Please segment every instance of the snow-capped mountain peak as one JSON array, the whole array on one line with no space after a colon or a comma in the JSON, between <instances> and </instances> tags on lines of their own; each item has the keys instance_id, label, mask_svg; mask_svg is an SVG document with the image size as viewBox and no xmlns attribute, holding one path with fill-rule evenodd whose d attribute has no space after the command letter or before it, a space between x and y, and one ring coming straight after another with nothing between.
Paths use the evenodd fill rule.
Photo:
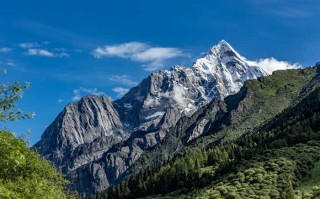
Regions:
<instances>
[{"instance_id":1,"label":"snow-capped mountain peak","mask_svg":"<svg viewBox=\"0 0 320 199\"><path fill-rule=\"evenodd\" d=\"M75 183L80 191L88 190L84 181L90 180L89 190L98 191L106 188L131 166L142 154L146 150L154 146L165 138L167 130L174 126L181 117L191 115L214 99L221 99L239 91L245 80L254 79L267 74L261 68L248 63L248 61L233 49L226 41L222 40L215 46L210 49L206 56L197 60L192 67L175 66L170 70L165 70L152 73L137 86L133 88L120 99L113 101L106 98L89 97L66 108L47 129L37 145L41 149L40 153L53 162L67 175L73 175L77 169ZM109 151L114 144L127 142L129 146L120 148L116 147ZM104 157L102 167L95 167L93 162ZM64 157L60 154L70 154ZM82 169L86 167L91 168L88 170Z\"/></svg>"},{"instance_id":2,"label":"snow-capped mountain peak","mask_svg":"<svg viewBox=\"0 0 320 199\"><path fill-rule=\"evenodd\" d=\"M206 56L195 61L193 68L197 70L201 71L207 75L214 76L215 79L223 81L221 89L226 89L225 85L231 89L228 93L232 93L239 90L239 85L241 88L243 81L249 79L256 78L262 75L268 74L262 69L247 62L246 58L242 57L229 43L222 39L218 44L212 47L209 52ZM223 98L227 95L222 94ZM226 93L225 91L221 93Z\"/></svg>"},{"instance_id":3,"label":"snow-capped mountain peak","mask_svg":"<svg viewBox=\"0 0 320 199\"><path fill-rule=\"evenodd\" d=\"M120 114L127 125L127 130L134 129L146 129L150 130L155 128L159 128L158 124L169 109L173 109L180 115L190 115L200 107L208 103L215 98L222 99L230 94L234 94L239 91L245 81L249 79L255 79L266 74L261 68L248 64L244 58L223 39L217 45L213 46L205 56L195 61L192 67L175 66L168 70L155 72L147 78L137 87L132 89L121 99L116 101L115 103L119 110L125 110L124 114ZM142 109L125 109L124 104L136 104Z\"/></svg>"}]
</instances>

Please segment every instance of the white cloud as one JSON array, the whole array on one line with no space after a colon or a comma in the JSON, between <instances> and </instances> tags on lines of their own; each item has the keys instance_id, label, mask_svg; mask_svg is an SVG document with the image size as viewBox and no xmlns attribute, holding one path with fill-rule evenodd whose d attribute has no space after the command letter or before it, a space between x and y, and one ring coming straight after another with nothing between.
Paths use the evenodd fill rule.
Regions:
<instances>
[{"instance_id":1,"label":"white cloud","mask_svg":"<svg viewBox=\"0 0 320 199\"><path fill-rule=\"evenodd\" d=\"M32 56L51 57L67 57L71 56L67 53L67 49L63 48L55 48L51 50L46 49L41 46L48 45L49 43L50 42L46 41L41 43L32 42L20 43L19 46L24 49L26 50L24 54L29 55L27 56Z\"/></svg>"},{"instance_id":2,"label":"white cloud","mask_svg":"<svg viewBox=\"0 0 320 199\"><path fill-rule=\"evenodd\" d=\"M81 99L81 97L88 95L95 95L99 96L103 96L107 95L103 92L98 91L98 89L96 88L87 88L79 87L78 89L74 89L73 91L74 97L73 95L72 101L77 101Z\"/></svg>"},{"instance_id":3,"label":"white cloud","mask_svg":"<svg viewBox=\"0 0 320 199\"><path fill-rule=\"evenodd\" d=\"M40 47L41 45L35 42L27 42L25 43L20 43L19 45L20 47L25 49L32 48Z\"/></svg>"},{"instance_id":4,"label":"white cloud","mask_svg":"<svg viewBox=\"0 0 320 199\"><path fill-rule=\"evenodd\" d=\"M70 57L68 56L70 55L65 52L53 52L45 49L37 48L29 48L31 49L27 49L27 51L25 53L26 55L33 56L51 57Z\"/></svg>"},{"instance_id":5,"label":"white cloud","mask_svg":"<svg viewBox=\"0 0 320 199\"><path fill-rule=\"evenodd\" d=\"M111 77L110 75L108 79L115 82L130 86L134 86L138 84L138 82L136 82L130 79L131 78L127 75L112 75Z\"/></svg>"},{"instance_id":6,"label":"white cloud","mask_svg":"<svg viewBox=\"0 0 320 199\"><path fill-rule=\"evenodd\" d=\"M67 53L65 52L61 52L59 53L55 53L55 57L69 57L71 56Z\"/></svg>"},{"instance_id":7,"label":"white cloud","mask_svg":"<svg viewBox=\"0 0 320 199\"><path fill-rule=\"evenodd\" d=\"M7 53L12 51L12 48L4 47L2 48L0 48L0 53Z\"/></svg>"},{"instance_id":8,"label":"white cloud","mask_svg":"<svg viewBox=\"0 0 320 199\"><path fill-rule=\"evenodd\" d=\"M61 103L65 101L63 99L59 99L58 98L57 103Z\"/></svg>"},{"instance_id":9,"label":"white cloud","mask_svg":"<svg viewBox=\"0 0 320 199\"><path fill-rule=\"evenodd\" d=\"M55 51L60 52L67 52L67 49L65 48L54 48Z\"/></svg>"},{"instance_id":10,"label":"white cloud","mask_svg":"<svg viewBox=\"0 0 320 199\"><path fill-rule=\"evenodd\" d=\"M72 101L79 101L80 100L82 96L78 95L75 95L72 99Z\"/></svg>"},{"instance_id":11,"label":"white cloud","mask_svg":"<svg viewBox=\"0 0 320 199\"><path fill-rule=\"evenodd\" d=\"M121 97L126 94L129 90L130 89L119 87L117 87L113 89L112 90L117 93L117 97Z\"/></svg>"},{"instance_id":12,"label":"white cloud","mask_svg":"<svg viewBox=\"0 0 320 199\"><path fill-rule=\"evenodd\" d=\"M9 66L16 66L15 62L11 60L8 60L6 64Z\"/></svg>"},{"instance_id":13,"label":"white cloud","mask_svg":"<svg viewBox=\"0 0 320 199\"><path fill-rule=\"evenodd\" d=\"M154 48L150 48L146 50L132 55L132 58L137 61L146 62L151 62L157 60L161 60L168 59L180 56L184 55L183 54L181 50L174 48L168 48L156 47Z\"/></svg>"},{"instance_id":14,"label":"white cloud","mask_svg":"<svg viewBox=\"0 0 320 199\"><path fill-rule=\"evenodd\" d=\"M16 64L15 60L11 59L3 59L5 60L0 60L0 65L3 65L12 67L16 66Z\"/></svg>"},{"instance_id":15,"label":"white cloud","mask_svg":"<svg viewBox=\"0 0 320 199\"><path fill-rule=\"evenodd\" d=\"M301 68L302 66L297 63L292 64L288 62L284 61L279 61L272 57L272 58L261 59L257 61L248 61L249 64L257 66L263 69L270 74L272 74L273 71L280 70L293 69L297 68Z\"/></svg>"},{"instance_id":16,"label":"white cloud","mask_svg":"<svg viewBox=\"0 0 320 199\"><path fill-rule=\"evenodd\" d=\"M51 52L47 50L43 49L28 49L26 53L25 54L32 56L39 56L50 57L54 57L54 53Z\"/></svg>"},{"instance_id":17,"label":"white cloud","mask_svg":"<svg viewBox=\"0 0 320 199\"><path fill-rule=\"evenodd\" d=\"M136 42L128 42L130 43L125 43L117 45L108 45L101 47L96 48L92 53L94 57L99 58L105 57L108 56L115 56L123 58L129 58L133 56L133 55L137 53L142 52L148 48L148 45L144 43Z\"/></svg>"},{"instance_id":18,"label":"white cloud","mask_svg":"<svg viewBox=\"0 0 320 199\"><path fill-rule=\"evenodd\" d=\"M153 48L150 48L142 52L133 55L132 58L133 60L145 63L148 63L144 65L144 69L148 71L152 71L160 69L165 65L166 60L178 57L184 56L182 50L175 48L164 48L157 47Z\"/></svg>"},{"instance_id":19,"label":"white cloud","mask_svg":"<svg viewBox=\"0 0 320 199\"><path fill-rule=\"evenodd\" d=\"M153 47L145 43L137 42L129 42L125 43L116 45L108 45L101 47L96 48L92 53L93 56L97 58L108 57L118 57L142 63L145 70L150 71L158 70L163 67L166 63L166 61L173 58L185 56L185 55L181 49L177 48Z\"/></svg>"}]
</instances>

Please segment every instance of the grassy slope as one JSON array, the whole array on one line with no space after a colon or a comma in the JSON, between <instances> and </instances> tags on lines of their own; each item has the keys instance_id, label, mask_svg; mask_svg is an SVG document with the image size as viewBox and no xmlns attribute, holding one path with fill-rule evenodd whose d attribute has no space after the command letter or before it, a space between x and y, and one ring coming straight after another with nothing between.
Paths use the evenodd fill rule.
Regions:
<instances>
[{"instance_id":1,"label":"grassy slope","mask_svg":"<svg viewBox=\"0 0 320 199\"><path fill-rule=\"evenodd\" d=\"M193 145L194 147L205 146L209 143L211 143L218 139L224 138L224 141L228 141L236 139L246 132L251 131L270 120L282 111L290 106L294 105L298 101L300 93L304 88L316 75L316 68L309 68L302 70L295 70L277 71L273 73L273 75L261 78L257 80L250 80L245 83L245 87L247 88L247 93L245 98L239 103L238 107L230 112L230 123L225 125L217 132L213 132L208 136L198 139ZM233 103L227 101L231 98L226 98L226 103Z\"/></svg>"}]
</instances>

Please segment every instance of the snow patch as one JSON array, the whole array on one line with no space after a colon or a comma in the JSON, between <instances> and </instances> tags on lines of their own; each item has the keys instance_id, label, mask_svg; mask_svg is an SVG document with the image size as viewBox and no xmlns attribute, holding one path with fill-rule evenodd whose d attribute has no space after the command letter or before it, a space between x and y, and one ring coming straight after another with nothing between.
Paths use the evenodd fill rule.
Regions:
<instances>
[{"instance_id":1,"label":"snow patch","mask_svg":"<svg viewBox=\"0 0 320 199\"><path fill-rule=\"evenodd\" d=\"M157 117L162 116L166 113L164 112L155 112L155 113L149 116L145 117L146 120L152 119Z\"/></svg>"},{"instance_id":2,"label":"snow patch","mask_svg":"<svg viewBox=\"0 0 320 199\"><path fill-rule=\"evenodd\" d=\"M132 109L133 106L132 105L128 103L124 103L124 107L128 110Z\"/></svg>"},{"instance_id":3,"label":"snow patch","mask_svg":"<svg viewBox=\"0 0 320 199\"><path fill-rule=\"evenodd\" d=\"M184 98L185 100L185 89L183 87L176 85L175 87L174 85L173 98L178 104L183 105L185 101Z\"/></svg>"}]
</instances>

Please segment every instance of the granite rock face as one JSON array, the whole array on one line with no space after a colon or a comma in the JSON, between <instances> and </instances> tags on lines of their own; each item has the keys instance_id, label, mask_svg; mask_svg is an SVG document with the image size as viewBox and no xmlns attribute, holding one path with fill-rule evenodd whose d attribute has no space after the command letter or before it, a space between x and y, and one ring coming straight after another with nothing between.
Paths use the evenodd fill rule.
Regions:
<instances>
[{"instance_id":1,"label":"granite rock face","mask_svg":"<svg viewBox=\"0 0 320 199\"><path fill-rule=\"evenodd\" d=\"M97 157L101 155L101 150L105 150L114 144L121 141L125 136L123 130L122 124L120 120L117 112L114 108L111 101L108 97L88 96L82 98L79 102L67 105L64 109L48 127L43 134L40 141L34 146L38 148L41 155L55 164L59 170L66 173L82 165L92 161Z\"/></svg>"},{"instance_id":2,"label":"granite rock face","mask_svg":"<svg viewBox=\"0 0 320 199\"><path fill-rule=\"evenodd\" d=\"M45 131L40 141L35 145L42 156L51 161L74 183L74 188L81 193L93 193L102 191L112 184L117 183L122 174L136 162L146 150L153 148L165 138L170 129L176 125L179 120L182 124L184 120L215 99L222 99L229 95L237 93L243 85L244 81L257 78L268 74L262 68L252 65L242 57L225 41L221 41L218 45L214 46L205 57L198 59L192 67L175 66L170 70L154 72L120 99L113 101L106 97L90 96L84 97L78 102L68 105ZM209 120L196 121L194 126L186 139L187 143L198 137L210 127Z\"/></svg>"}]
</instances>

